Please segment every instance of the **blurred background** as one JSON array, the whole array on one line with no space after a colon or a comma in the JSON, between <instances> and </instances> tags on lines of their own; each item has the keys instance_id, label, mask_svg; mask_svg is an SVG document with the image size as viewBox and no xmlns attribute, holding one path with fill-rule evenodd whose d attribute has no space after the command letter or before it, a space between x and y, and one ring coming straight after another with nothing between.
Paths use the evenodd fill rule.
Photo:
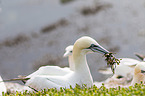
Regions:
<instances>
[{"instance_id":1,"label":"blurred background","mask_svg":"<svg viewBox=\"0 0 145 96\"><path fill-rule=\"evenodd\" d=\"M133 53L137 52L145 55L145 0L1 0L0 5L0 75L5 79L15 78L19 75L27 75L37 70L40 66L47 65L57 65L63 67L68 66L67 58L63 58L63 54L65 51L65 47L71 44L74 44L75 40L76 40L82 36L86 35L91 37L98 41L98 43L108 50L115 53L115 57L126 57L130 58L139 59ZM102 55L98 53L88 54L87 57L88 62L94 81L100 81L105 80L108 76L98 73L97 70L102 67L106 65L105 59Z\"/></svg>"}]
</instances>

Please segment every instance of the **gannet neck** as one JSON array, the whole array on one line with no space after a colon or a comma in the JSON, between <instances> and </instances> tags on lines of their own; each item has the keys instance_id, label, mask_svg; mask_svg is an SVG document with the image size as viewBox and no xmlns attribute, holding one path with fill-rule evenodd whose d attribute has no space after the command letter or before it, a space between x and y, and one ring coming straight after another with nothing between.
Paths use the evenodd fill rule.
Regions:
<instances>
[{"instance_id":1,"label":"gannet neck","mask_svg":"<svg viewBox=\"0 0 145 96\"><path fill-rule=\"evenodd\" d=\"M71 55L67 57L69 58L68 59L70 70L74 71L75 69L75 67L73 61L73 56Z\"/></svg>"},{"instance_id":2,"label":"gannet neck","mask_svg":"<svg viewBox=\"0 0 145 96\"><path fill-rule=\"evenodd\" d=\"M73 60L75 67L75 72L77 72L81 74L83 73L84 74L89 74L90 76L90 72L87 62L86 57L86 53L82 50L78 48L77 49L74 45L73 54Z\"/></svg>"},{"instance_id":3,"label":"gannet neck","mask_svg":"<svg viewBox=\"0 0 145 96\"><path fill-rule=\"evenodd\" d=\"M85 79L84 83L87 82L88 82L90 83L86 86L92 86L93 82L92 76L90 72L90 70L87 63L86 57L86 53L84 51L80 50L73 50L73 58L75 66L75 71L74 71L79 77L83 78L84 81Z\"/></svg>"},{"instance_id":4,"label":"gannet neck","mask_svg":"<svg viewBox=\"0 0 145 96\"><path fill-rule=\"evenodd\" d=\"M75 67L75 71L79 71L81 68L81 70L85 67L87 67L86 55L84 54L75 53L77 54L75 56L74 54L74 59Z\"/></svg>"},{"instance_id":5,"label":"gannet neck","mask_svg":"<svg viewBox=\"0 0 145 96\"><path fill-rule=\"evenodd\" d=\"M134 76L135 76L139 73L141 73L141 70L139 66L137 66L139 65L135 66L134 72Z\"/></svg>"}]
</instances>

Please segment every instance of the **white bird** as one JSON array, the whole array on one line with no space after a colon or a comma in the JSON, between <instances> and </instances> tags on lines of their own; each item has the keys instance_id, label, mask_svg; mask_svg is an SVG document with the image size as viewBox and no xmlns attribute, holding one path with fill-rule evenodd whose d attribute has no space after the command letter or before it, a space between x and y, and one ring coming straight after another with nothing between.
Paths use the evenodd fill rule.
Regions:
<instances>
[{"instance_id":1,"label":"white bird","mask_svg":"<svg viewBox=\"0 0 145 96\"><path fill-rule=\"evenodd\" d=\"M74 71L74 65L72 59L72 51L70 50L73 50L73 45L69 45L71 46L66 47L65 51L66 51L63 56L64 57L68 57L69 65L69 67L66 67L62 68L58 66L43 66L38 69L38 70L27 76L26 77L26 78L30 78L37 75L53 75L51 76L55 75L56 76L57 75L62 76L68 74L70 72Z\"/></svg>"},{"instance_id":2,"label":"white bird","mask_svg":"<svg viewBox=\"0 0 145 96\"><path fill-rule=\"evenodd\" d=\"M68 45L70 46L66 47L65 51L66 51L63 56L64 57L68 57L68 59L70 70L74 71L75 70L75 66L74 66L72 53L73 49L73 45Z\"/></svg>"},{"instance_id":3,"label":"white bird","mask_svg":"<svg viewBox=\"0 0 145 96\"><path fill-rule=\"evenodd\" d=\"M0 96L1 96L3 91L5 94L7 90L2 78L1 77L0 75Z\"/></svg>"},{"instance_id":4,"label":"white bird","mask_svg":"<svg viewBox=\"0 0 145 96\"><path fill-rule=\"evenodd\" d=\"M55 88L60 89L58 88L63 87L70 88L70 84L73 87L77 86L75 85L77 84L81 86L84 84L85 84L89 87L91 87L93 84L93 80L87 63L86 56L87 53L98 52L105 54L109 53L109 51L108 51L98 44L95 40L90 37L85 36L80 38L74 43L73 51L73 55L72 53L73 58L73 62L75 66L75 70L66 75L62 76L52 76L48 75L40 76L40 75L30 78L26 83L26 85L37 90L40 90L46 88Z\"/></svg>"},{"instance_id":5,"label":"white bird","mask_svg":"<svg viewBox=\"0 0 145 96\"><path fill-rule=\"evenodd\" d=\"M141 80L144 84L145 80L145 62L141 62L137 64L134 69L134 74L133 79L131 83L131 85L134 85L136 83L141 83Z\"/></svg>"}]
</instances>

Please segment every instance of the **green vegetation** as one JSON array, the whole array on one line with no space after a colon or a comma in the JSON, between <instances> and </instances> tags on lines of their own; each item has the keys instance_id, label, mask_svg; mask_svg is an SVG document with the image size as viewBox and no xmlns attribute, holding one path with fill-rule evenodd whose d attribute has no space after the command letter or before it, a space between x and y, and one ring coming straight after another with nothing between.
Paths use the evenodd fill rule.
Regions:
<instances>
[{"instance_id":1,"label":"green vegetation","mask_svg":"<svg viewBox=\"0 0 145 96\"><path fill-rule=\"evenodd\" d=\"M116 67L116 64L119 65L121 59L116 59L118 58L114 57L113 53L108 53L104 55L105 57L106 62L107 60L107 65L111 65L111 69L114 75L114 71Z\"/></svg>"},{"instance_id":2,"label":"green vegetation","mask_svg":"<svg viewBox=\"0 0 145 96\"><path fill-rule=\"evenodd\" d=\"M145 96L145 85L141 84L135 84L135 86L130 86L125 88L118 86L120 87L115 88L111 88L107 89L103 84L100 88L98 88L94 85L93 87L89 88L88 89L85 85L82 89L80 86L77 85L75 88L70 87L70 89L62 88L59 89L61 90L56 90L55 88L47 89L41 90L43 91L35 92L31 92L31 93L26 91L23 93L18 92L15 94L3 94L3 96L137 96L135 95L140 96Z\"/></svg>"}]
</instances>

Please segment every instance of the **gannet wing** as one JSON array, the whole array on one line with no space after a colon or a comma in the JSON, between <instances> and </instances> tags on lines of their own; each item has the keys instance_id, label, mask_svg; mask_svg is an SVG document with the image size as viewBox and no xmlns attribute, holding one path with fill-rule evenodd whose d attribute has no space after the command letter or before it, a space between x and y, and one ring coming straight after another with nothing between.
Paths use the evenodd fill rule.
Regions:
<instances>
[{"instance_id":1,"label":"gannet wing","mask_svg":"<svg viewBox=\"0 0 145 96\"><path fill-rule=\"evenodd\" d=\"M135 59L129 58L118 58L121 59L120 62L120 64L123 64L129 66L134 66L141 61Z\"/></svg>"},{"instance_id":2,"label":"gannet wing","mask_svg":"<svg viewBox=\"0 0 145 96\"><path fill-rule=\"evenodd\" d=\"M40 67L38 70L27 76L27 78L30 78L37 75L56 75L54 76L58 75L61 76L65 75L70 72L72 71L68 69L70 68L65 69L67 68L63 68L56 66L42 66L44 67Z\"/></svg>"},{"instance_id":3,"label":"gannet wing","mask_svg":"<svg viewBox=\"0 0 145 96\"><path fill-rule=\"evenodd\" d=\"M55 88L59 89L60 87L64 87L68 86L69 88L69 82L62 76L47 76L43 75L45 76L37 76L33 77L26 82L26 85L31 87L32 88L37 89L35 90L40 90L46 88L46 89L49 88Z\"/></svg>"}]
</instances>

